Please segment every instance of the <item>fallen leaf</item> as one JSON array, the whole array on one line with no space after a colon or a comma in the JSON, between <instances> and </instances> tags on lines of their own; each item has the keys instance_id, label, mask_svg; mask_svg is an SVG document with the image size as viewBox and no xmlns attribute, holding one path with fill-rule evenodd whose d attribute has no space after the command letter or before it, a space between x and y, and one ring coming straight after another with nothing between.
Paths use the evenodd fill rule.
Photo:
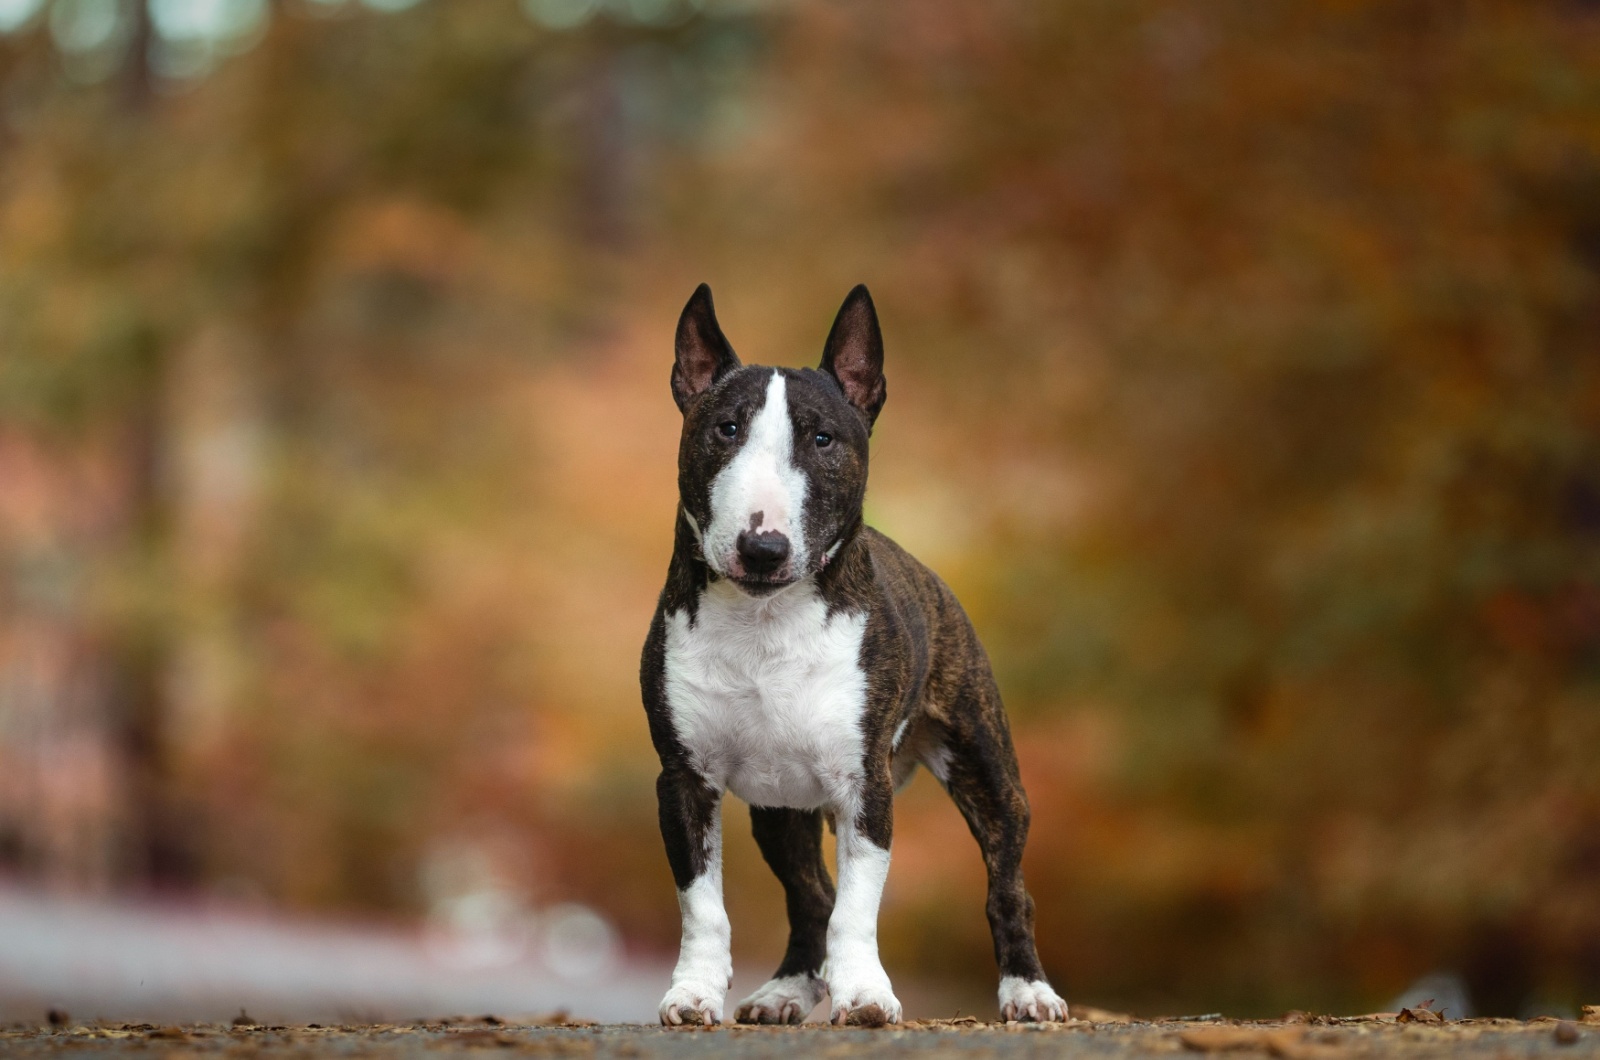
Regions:
<instances>
[{"instance_id":1,"label":"fallen leaf","mask_svg":"<svg viewBox=\"0 0 1600 1060\"><path fill-rule=\"evenodd\" d=\"M951 1019L935 1018L913 1022L907 1025L932 1029L953 1028L967 1028L981 1026L980 1021L971 1016L959 1016Z\"/></svg>"},{"instance_id":2,"label":"fallen leaf","mask_svg":"<svg viewBox=\"0 0 1600 1060\"><path fill-rule=\"evenodd\" d=\"M559 1009L550 1013L535 1017L528 1021L529 1025L540 1026L575 1028L580 1028L598 1026L598 1022L591 1019L572 1016L567 1009Z\"/></svg>"},{"instance_id":3,"label":"fallen leaf","mask_svg":"<svg viewBox=\"0 0 1600 1060\"><path fill-rule=\"evenodd\" d=\"M1133 1022L1131 1015L1124 1013L1118 1013L1086 1006L1071 1006L1069 1014L1087 1022L1099 1024L1125 1024Z\"/></svg>"},{"instance_id":4,"label":"fallen leaf","mask_svg":"<svg viewBox=\"0 0 1600 1060\"><path fill-rule=\"evenodd\" d=\"M559 1026L565 1023L570 1017L569 1011L565 1009L559 1009L544 1015L534 1017L530 1022L535 1025L546 1026Z\"/></svg>"}]
</instances>

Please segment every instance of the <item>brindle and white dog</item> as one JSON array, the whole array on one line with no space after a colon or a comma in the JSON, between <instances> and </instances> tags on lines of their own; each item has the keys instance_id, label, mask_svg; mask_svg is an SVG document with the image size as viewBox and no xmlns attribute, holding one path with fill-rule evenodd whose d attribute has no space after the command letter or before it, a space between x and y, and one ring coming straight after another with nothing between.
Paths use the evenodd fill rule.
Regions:
<instances>
[{"instance_id":1,"label":"brindle and white dog","mask_svg":"<svg viewBox=\"0 0 1600 1060\"><path fill-rule=\"evenodd\" d=\"M791 936L775 976L735 1009L739 1022L800 1023L828 993L834 1023L898 1022L902 1010L878 956L876 919L890 860L893 795L920 762L945 786L979 842L988 873L987 912L1000 971L999 1008L1007 1020L1063 1020L1067 1009L1044 975L1034 947L1032 904L1019 869L1030 818L1002 705L984 650L955 596L937 576L862 520L870 431L885 399L882 341L875 309L865 286L850 291L835 321L817 371L742 366L717 323L709 289L701 285L679 320L671 390L684 417L679 456L680 502L671 564L642 656L641 683L651 734L663 768L657 782L660 824L683 915L680 956L659 1012L662 1023L719 1023L731 975L730 928L722 897L720 800L727 790L749 803L755 840L785 889ZM838 890L830 881L821 850L824 814L837 831Z\"/></svg>"}]
</instances>

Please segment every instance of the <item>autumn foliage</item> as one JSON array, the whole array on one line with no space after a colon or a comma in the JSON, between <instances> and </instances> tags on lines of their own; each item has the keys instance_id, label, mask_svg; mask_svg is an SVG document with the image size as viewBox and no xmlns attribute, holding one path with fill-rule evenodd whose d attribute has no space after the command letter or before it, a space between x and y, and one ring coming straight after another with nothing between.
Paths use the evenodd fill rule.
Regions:
<instances>
[{"instance_id":1,"label":"autumn foliage","mask_svg":"<svg viewBox=\"0 0 1600 1060\"><path fill-rule=\"evenodd\" d=\"M427 0L393 13L317 0L281 0L245 44L200 70L157 65L148 24L93 53L65 54L45 15L0 38L0 850L8 872L78 887L178 886L252 895L291 907L422 913L419 873L439 848L471 843L536 902L578 898L604 911L638 952L671 950L677 913L653 818L654 763L637 697L636 657L670 549L678 420L667 385L674 314L697 282L712 284L726 333L747 362L812 364L843 292L868 282L885 326L890 397L876 433L868 518L938 568L967 604L998 668L1034 809L1028 869L1045 965L1074 1000L1175 1011L1373 1008L1430 970L1459 971L1483 1011L1516 1014L1530 999L1593 1000L1600 973L1600 16L1584 2L825 2L613 4L576 27L540 24L533 0ZM889 971L986 995L991 974L977 850L929 777L903 796L882 932ZM782 899L730 808L729 898L741 960L776 962Z\"/></svg>"}]
</instances>

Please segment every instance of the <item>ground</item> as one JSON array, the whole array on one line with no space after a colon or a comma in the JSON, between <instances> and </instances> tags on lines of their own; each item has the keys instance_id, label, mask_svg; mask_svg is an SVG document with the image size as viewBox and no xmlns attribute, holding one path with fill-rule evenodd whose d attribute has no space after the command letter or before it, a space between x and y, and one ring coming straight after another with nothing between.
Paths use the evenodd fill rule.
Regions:
<instances>
[{"instance_id":1,"label":"ground","mask_svg":"<svg viewBox=\"0 0 1600 1060\"><path fill-rule=\"evenodd\" d=\"M1180 1056L1225 1053L1232 1057L1270 1056L1293 1060L1331 1060L1336 1057L1479 1057L1506 1060L1527 1057L1600 1057L1600 1025L1548 1020L1438 1020L1426 1012L1423 1019L1402 1020L1390 1015L1345 1018L1296 1016L1284 1021L1242 1022L1214 1018L1144 1021L1113 1017L1105 1023L1074 1019L1063 1025L987 1024L971 1019L922 1021L880 1029L836 1028L818 1024L781 1028L730 1027L669 1029L633 1024L599 1025L558 1015L534 1022L508 1022L491 1017L405 1024L266 1026L249 1023L244 1015L232 1025L76 1024L56 1013L57 1026L13 1026L0 1030L0 1056L22 1060L47 1057L159 1057L166 1060L313 1058L379 1060L407 1060L453 1054L663 1060L714 1055L741 1058L964 1057L983 1058Z\"/></svg>"}]
</instances>

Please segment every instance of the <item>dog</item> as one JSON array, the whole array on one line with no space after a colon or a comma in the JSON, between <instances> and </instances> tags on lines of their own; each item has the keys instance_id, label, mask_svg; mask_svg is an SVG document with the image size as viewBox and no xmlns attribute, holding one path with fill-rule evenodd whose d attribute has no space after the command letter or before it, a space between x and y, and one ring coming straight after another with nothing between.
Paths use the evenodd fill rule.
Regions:
<instances>
[{"instance_id":1,"label":"dog","mask_svg":"<svg viewBox=\"0 0 1600 1060\"><path fill-rule=\"evenodd\" d=\"M946 788L979 843L988 874L987 912L1000 974L999 1005L1005 1020L1064 1021L1067 1006L1049 984L1035 950L1032 905L1020 867L1030 817L1002 704L984 648L955 596L936 575L863 521L869 435L885 400L882 335L873 301L864 285L851 290L833 323L818 370L743 366L717 323L710 289L700 285L678 320L670 388L683 417L678 466L680 498L670 567L641 657L641 693L661 768L657 784L660 826L682 913L682 948L658 1016L665 1025L720 1023L731 978L730 927L722 896L720 802L727 791L747 802L758 848L784 888L790 931L786 952L772 979L738 1004L734 1017L742 1023L802 1023L827 994L832 1022L871 1026L899 1022L903 1011L878 956L877 915L890 861L893 796L920 763ZM824 865L821 843L825 815L837 835L837 892Z\"/></svg>"}]
</instances>

